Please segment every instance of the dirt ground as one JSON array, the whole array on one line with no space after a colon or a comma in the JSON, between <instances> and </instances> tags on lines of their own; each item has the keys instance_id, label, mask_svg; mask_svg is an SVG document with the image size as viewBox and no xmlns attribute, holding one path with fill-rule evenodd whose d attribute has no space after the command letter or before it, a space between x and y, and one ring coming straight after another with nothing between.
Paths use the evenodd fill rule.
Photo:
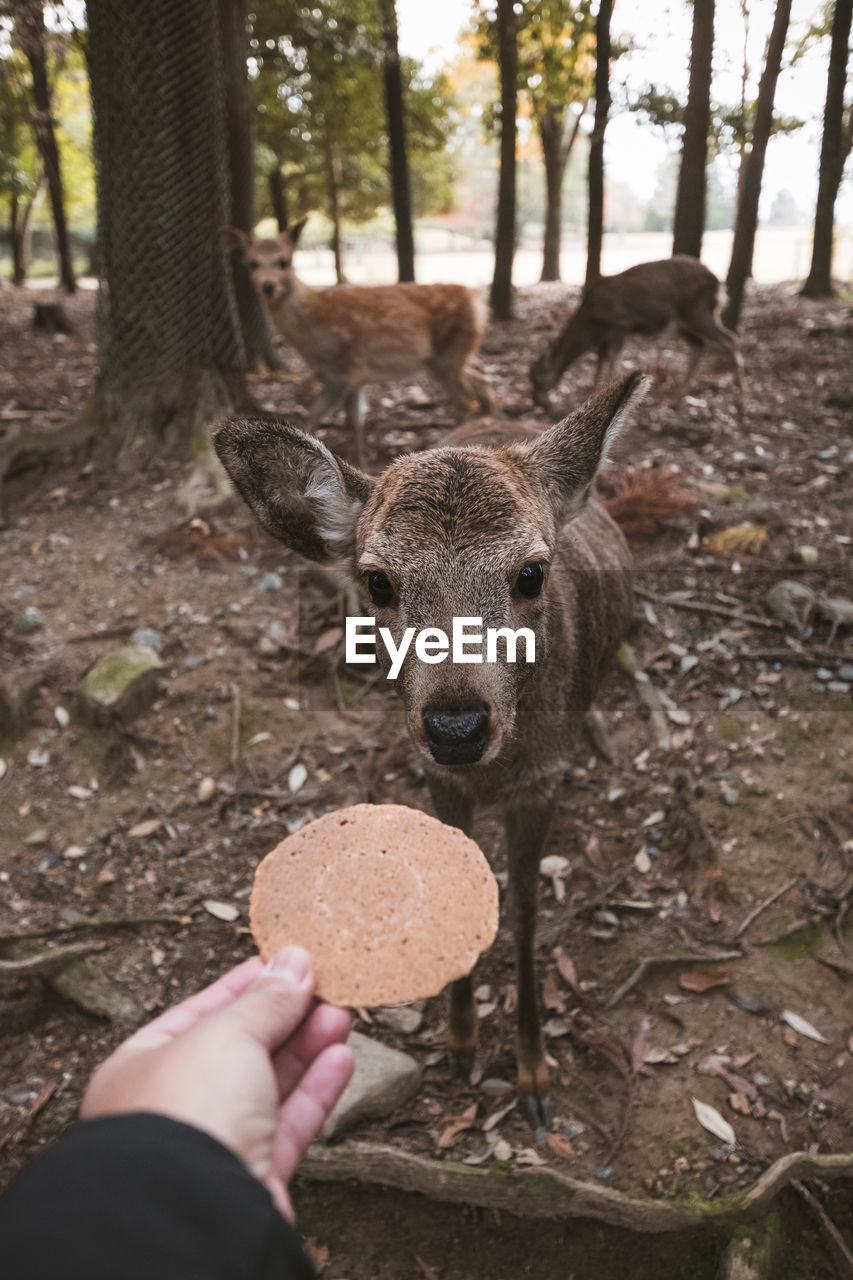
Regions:
<instances>
[{"instance_id":1,"label":"dirt ground","mask_svg":"<svg viewBox=\"0 0 853 1280\"><path fill-rule=\"evenodd\" d=\"M471 1083L450 1079L443 1052L444 1000L428 1001L415 1031L395 1032L377 1011L359 1011L355 1026L411 1053L424 1064L424 1087L406 1109L357 1133L439 1160L546 1165L648 1197L717 1199L745 1187L785 1152L853 1153L853 965L847 911L853 890L853 635L845 611L815 613L803 631L766 611L765 594L779 579L795 580L831 600L853 598L851 488L853 465L853 312L848 302L806 303L789 286L756 287L741 326L750 397L741 423L726 363L706 358L690 396L675 407L664 398L686 356L676 342L626 346L625 360L654 374L655 387L616 451L616 476L678 466L695 499L636 545L638 599L632 645L663 702L671 742L662 747L633 681L614 669L599 700L616 761L584 738L546 847L561 874L543 879L539 955L556 1120L541 1148L512 1104L514 973L508 925L476 969L481 1046ZM87 960L153 1015L252 952L246 912L254 866L284 834L328 809L366 800L430 808L421 765L406 737L401 707L387 683L342 663L342 598L332 585L263 535L238 505L206 533L186 533L177 497L184 472L166 460L137 475L78 460L41 474L26 470L6 484L7 526L1 530L0 678L35 688L25 725L0 743L0 935L50 931L51 941L101 943ZM127 1034L120 1022L91 1016L39 982L0 979L0 1136L5 1178L71 1121L91 1067ZM59 337L30 331L31 295L6 291L0 300L0 428L37 432L76 413L93 390L93 293L65 302L75 330ZM77 716L76 688L89 665L144 626L161 633L162 684L158 699L123 731L90 727ZM489 330L481 360L510 416L541 423L523 375L573 295L557 285L521 290L514 322ZM368 427L373 471L400 452L435 444L454 422L433 388L375 388ZM258 404L302 424L305 376L290 357L280 375L251 378ZM505 856L497 818L482 814L475 832L501 880ZM566 409L583 400L594 366L584 359L565 378L560 395ZM320 430L328 446L353 456L343 426ZM332 1252L326 1275L354 1275ZM21 629L28 607L41 613L39 629ZM411 1262L405 1274L445 1276ZM89 918L128 923L84 929Z\"/></svg>"}]
</instances>

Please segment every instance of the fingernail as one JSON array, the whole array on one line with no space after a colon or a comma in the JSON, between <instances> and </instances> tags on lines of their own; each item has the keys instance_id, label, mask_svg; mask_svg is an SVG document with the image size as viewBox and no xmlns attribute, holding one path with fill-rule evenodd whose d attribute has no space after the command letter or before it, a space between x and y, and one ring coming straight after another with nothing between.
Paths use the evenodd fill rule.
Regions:
<instances>
[{"instance_id":1,"label":"fingernail","mask_svg":"<svg viewBox=\"0 0 853 1280\"><path fill-rule=\"evenodd\" d=\"M303 947L292 946L284 949L275 956L269 966L269 972L273 975L280 975L285 977L299 985L303 984L308 977L311 969L311 958L309 954Z\"/></svg>"}]
</instances>

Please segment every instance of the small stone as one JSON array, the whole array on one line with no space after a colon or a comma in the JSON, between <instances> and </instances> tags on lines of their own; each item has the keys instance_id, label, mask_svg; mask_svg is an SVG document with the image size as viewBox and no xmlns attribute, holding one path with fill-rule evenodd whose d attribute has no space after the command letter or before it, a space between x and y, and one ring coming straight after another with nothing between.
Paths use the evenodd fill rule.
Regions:
<instances>
[{"instance_id":1,"label":"small stone","mask_svg":"<svg viewBox=\"0 0 853 1280\"><path fill-rule=\"evenodd\" d=\"M297 763L290 770L288 776L288 787L291 793L295 793L299 791L307 780L308 774L307 769L303 763Z\"/></svg>"},{"instance_id":2,"label":"small stone","mask_svg":"<svg viewBox=\"0 0 853 1280\"><path fill-rule=\"evenodd\" d=\"M785 527L785 519L776 507L763 498L753 498L746 506L744 514L750 522L763 525L771 529L780 529Z\"/></svg>"},{"instance_id":3,"label":"small stone","mask_svg":"<svg viewBox=\"0 0 853 1280\"><path fill-rule=\"evenodd\" d=\"M263 576L258 584L258 591L266 591L281 590L284 585L283 578L278 573L272 572L266 572Z\"/></svg>"},{"instance_id":4,"label":"small stone","mask_svg":"<svg viewBox=\"0 0 853 1280\"><path fill-rule=\"evenodd\" d=\"M845 694L849 692L851 687L849 683L844 681L829 681L826 687L828 692L841 694Z\"/></svg>"},{"instance_id":5,"label":"small stone","mask_svg":"<svg viewBox=\"0 0 853 1280\"><path fill-rule=\"evenodd\" d=\"M732 787L726 787L723 791L721 796L722 800L726 805L733 806L737 804L739 800L739 794L738 790Z\"/></svg>"},{"instance_id":6,"label":"small stone","mask_svg":"<svg viewBox=\"0 0 853 1280\"><path fill-rule=\"evenodd\" d=\"M28 606L17 618L13 625L14 631L19 634L31 634L42 629L45 624L45 616L40 610L33 606Z\"/></svg>"},{"instance_id":7,"label":"small stone","mask_svg":"<svg viewBox=\"0 0 853 1280\"><path fill-rule=\"evenodd\" d=\"M408 1035L417 1032L423 1023L423 1013L412 1005L400 1005L387 1007L377 1010L375 1014L377 1021L389 1029L399 1034Z\"/></svg>"},{"instance_id":8,"label":"small stone","mask_svg":"<svg viewBox=\"0 0 853 1280\"><path fill-rule=\"evenodd\" d=\"M205 900L202 904L206 911L217 919L225 922L232 923L239 919L240 911L234 905L213 900Z\"/></svg>"},{"instance_id":9,"label":"small stone","mask_svg":"<svg viewBox=\"0 0 853 1280\"><path fill-rule=\"evenodd\" d=\"M819 554L817 548L809 545L802 545L796 548L796 553L802 563L808 566L813 566L817 564L819 559Z\"/></svg>"},{"instance_id":10,"label":"small stone","mask_svg":"<svg viewBox=\"0 0 853 1280\"><path fill-rule=\"evenodd\" d=\"M200 781L197 793L198 801L203 804L208 804L215 794L216 790L215 780L211 776L207 776Z\"/></svg>"},{"instance_id":11,"label":"small stone","mask_svg":"<svg viewBox=\"0 0 853 1280\"><path fill-rule=\"evenodd\" d=\"M508 1081L494 1077L489 1077L481 1082L480 1087L480 1091L489 1098L502 1098L513 1092L513 1085Z\"/></svg>"},{"instance_id":12,"label":"small stone","mask_svg":"<svg viewBox=\"0 0 853 1280\"><path fill-rule=\"evenodd\" d=\"M840 669L838 673L840 680L848 682L853 682L853 665L845 664Z\"/></svg>"},{"instance_id":13,"label":"small stone","mask_svg":"<svg viewBox=\"0 0 853 1280\"><path fill-rule=\"evenodd\" d=\"M131 637L131 644L135 646L141 646L150 648L159 651L162 647L162 637L159 632L151 628L142 627L134 631Z\"/></svg>"},{"instance_id":14,"label":"small stone","mask_svg":"<svg viewBox=\"0 0 853 1280\"><path fill-rule=\"evenodd\" d=\"M54 708L54 717L60 728L67 728L70 722L70 715L66 708L60 705Z\"/></svg>"},{"instance_id":15,"label":"small stone","mask_svg":"<svg viewBox=\"0 0 853 1280\"><path fill-rule=\"evenodd\" d=\"M126 646L101 656L85 675L80 687L81 709L88 718L97 723L109 722L116 718L123 721L132 719L150 706L158 694L158 678L163 666L155 650L146 646Z\"/></svg>"},{"instance_id":16,"label":"small stone","mask_svg":"<svg viewBox=\"0 0 853 1280\"><path fill-rule=\"evenodd\" d=\"M261 656L276 656L280 651L280 644L267 634L262 634L258 640L257 651Z\"/></svg>"},{"instance_id":17,"label":"small stone","mask_svg":"<svg viewBox=\"0 0 853 1280\"><path fill-rule=\"evenodd\" d=\"M347 1041L355 1057L355 1067L352 1079L322 1129L321 1136L328 1141L363 1120L382 1118L409 1100L420 1086L422 1071L419 1063L410 1056L353 1031Z\"/></svg>"}]
</instances>

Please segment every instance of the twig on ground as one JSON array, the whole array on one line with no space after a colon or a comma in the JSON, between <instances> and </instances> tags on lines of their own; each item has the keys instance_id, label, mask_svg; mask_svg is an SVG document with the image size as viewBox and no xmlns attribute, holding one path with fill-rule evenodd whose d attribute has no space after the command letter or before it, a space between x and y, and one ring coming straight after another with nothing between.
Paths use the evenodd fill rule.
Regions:
<instances>
[{"instance_id":1,"label":"twig on ground","mask_svg":"<svg viewBox=\"0 0 853 1280\"><path fill-rule=\"evenodd\" d=\"M56 1078L45 1083L31 1104L23 1121L17 1130L11 1129L0 1138L0 1153L12 1141L18 1142L24 1137L34 1120L47 1104L59 1085L59 1079Z\"/></svg>"},{"instance_id":2,"label":"twig on ground","mask_svg":"<svg viewBox=\"0 0 853 1280\"><path fill-rule=\"evenodd\" d=\"M780 625L777 621L710 603L666 597L637 588L634 593L641 598L660 605L696 612L711 614L736 620L750 625L759 626L766 629L778 630Z\"/></svg>"},{"instance_id":3,"label":"twig on ground","mask_svg":"<svg viewBox=\"0 0 853 1280\"><path fill-rule=\"evenodd\" d=\"M106 948L106 942L80 942L58 947L19 959L0 959L0 978L24 978L40 976L53 972L73 959ZM0 954L2 954L2 944L5 939L0 935ZM19 941L22 935L17 935Z\"/></svg>"},{"instance_id":4,"label":"twig on ground","mask_svg":"<svg viewBox=\"0 0 853 1280\"><path fill-rule=\"evenodd\" d=\"M733 941L738 939L762 912L791 890L800 880L800 876L793 876L767 898L761 901L744 919L733 935Z\"/></svg>"},{"instance_id":5,"label":"twig on ground","mask_svg":"<svg viewBox=\"0 0 853 1280\"><path fill-rule=\"evenodd\" d=\"M703 953L699 952L679 953L673 955L655 956L644 958L630 976L613 994L604 1005L604 1009L611 1009L619 1002L636 986L641 982L652 969L671 965L688 964L694 965L698 963L705 964L721 963L732 960L744 958L741 950L729 950L723 952Z\"/></svg>"},{"instance_id":6,"label":"twig on ground","mask_svg":"<svg viewBox=\"0 0 853 1280\"><path fill-rule=\"evenodd\" d=\"M586 713L584 724L586 731L599 755L612 764L616 762L616 753L611 740L604 717L597 708L593 707Z\"/></svg>"},{"instance_id":7,"label":"twig on ground","mask_svg":"<svg viewBox=\"0 0 853 1280\"><path fill-rule=\"evenodd\" d=\"M111 917L90 917L71 922L57 922L27 929L0 933L0 946L7 942L32 939L76 931L92 929L108 929L134 926L142 924L163 924L184 925L188 923L187 916L165 915L131 915Z\"/></svg>"},{"instance_id":8,"label":"twig on ground","mask_svg":"<svg viewBox=\"0 0 853 1280\"><path fill-rule=\"evenodd\" d=\"M236 769L239 763L240 741L241 696L239 686L235 683L231 683L232 705L232 715L230 761L232 768Z\"/></svg>"},{"instance_id":9,"label":"twig on ground","mask_svg":"<svg viewBox=\"0 0 853 1280\"><path fill-rule=\"evenodd\" d=\"M662 703L648 675L642 668L633 647L626 642L620 646L616 656L618 663L634 682L638 695L650 712L650 723L657 747L667 752L671 745L671 737L668 723Z\"/></svg>"},{"instance_id":10,"label":"twig on ground","mask_svg":"<svg viewBox=\"0 0 853 1280\"><path fill-rule=\"evenodd\" d=\"M817 1217L822 1231L830 1245L837 1266L839 1276L853 1277L853 1256L841 1233L817 1198L803 1183L795 1179L790 1183Z\"/></svg>"},{"instance_id":11,"label":"twig on ground","mask_svg":"<svg viewBox=\"0 0 853 1280\"><path fill-rule=\"evenodd\" d=\"M738 651L737 658L745 660L761 660L783 662L808 666L824 666L827 660L840 664L853 663L853 655L849 655L829 649L825 646L812 646L808 652L786 648L775 648Z\"/></svg>"}]
</instances>

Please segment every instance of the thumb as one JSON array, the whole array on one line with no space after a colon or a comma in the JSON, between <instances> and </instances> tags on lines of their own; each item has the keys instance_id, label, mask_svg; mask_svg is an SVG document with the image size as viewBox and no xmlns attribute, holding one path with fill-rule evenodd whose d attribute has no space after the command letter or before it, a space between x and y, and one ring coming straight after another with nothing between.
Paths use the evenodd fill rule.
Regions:
<instances>
[{"instance_id":1,"label":"thumb","mask_svg":"<svg viewBox=\"0 0 853 1280\"><path fill-rule=\"evenodd\" d=\"M218 1016L227 1020L236 1031L241 1031L262 1045L268 1052L273 1053L292 1035L304 1018L310 1007L314 985L314 974L310 955L304 948L293 946L280 951L249 988L225 1011Z\"/></svg>"}]
</instances>

